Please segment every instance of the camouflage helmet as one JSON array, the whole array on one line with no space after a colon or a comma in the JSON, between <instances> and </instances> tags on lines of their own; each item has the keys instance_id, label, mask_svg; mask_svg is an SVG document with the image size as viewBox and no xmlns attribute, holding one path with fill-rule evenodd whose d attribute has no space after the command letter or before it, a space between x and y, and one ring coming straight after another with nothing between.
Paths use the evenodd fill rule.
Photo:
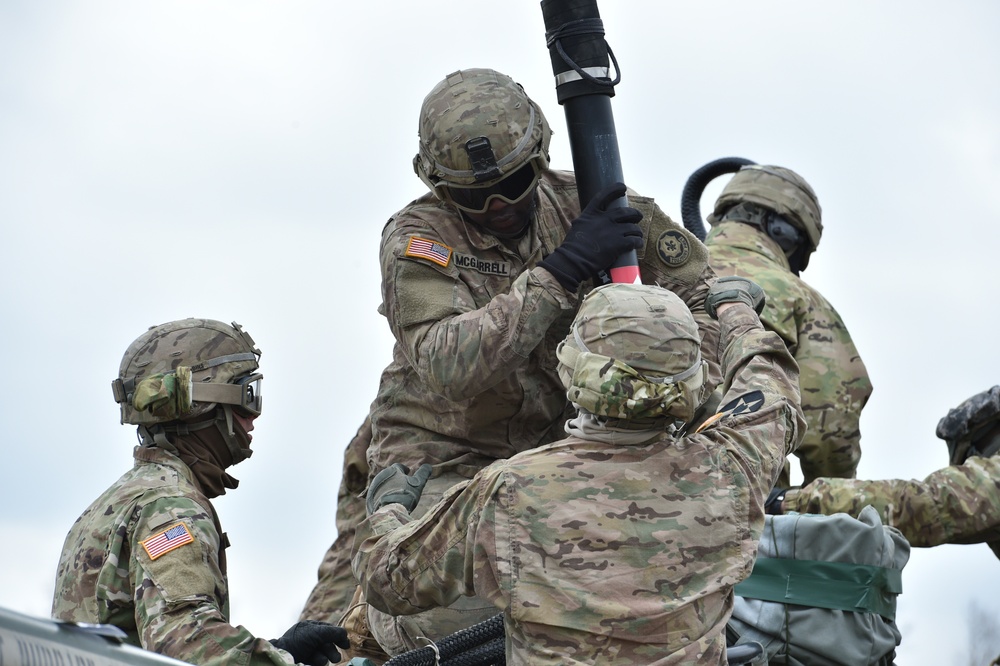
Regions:
<instances>
[{"instance_id":1,"label":"camouflage helmet","mask_svg":"<svg viewBox=\"0 0 1000 666\"><path fill-rule=\"evenodd\" d=\"M537 174L548 166L548 153L551 131L541 108L529 98L521 86L506 75L491 69L468 69L452 73L436 85L423 101L418 129L419 151L413 161L415 172L437 197L447 201L447 186L485 188L493 186L525 165L533 164Z\"/></svg>"},{"instance_id":2,"label":"camouflage helmet","mask_svg":"<svg viewBox=\"0 0 1000 666\"><path fill-rule=\"evenodd\" d=\"M149 426L177 421L193 422L213 411L220 404L241 408L252 414L259 414L261 406L259 364L260 353L251 337L235 322L231 325L208 319L189 318L151 327L128 347L122 359L118 376L112 383L115 400L120 406L122 423Z\"/></svg>"},{"instance_id":3,"label":"camouflage helmet","mask_svg":"<svg viewBox=\"0 0 1000 666\"><path fill-rule=\"evenodd\" d=\"M805 233L809 240L809 252L814 251L818 247L822 233L821 209L815 192L803 178L789 169L776 166L748 165L742 167L732 178L723 190L716 202L712 220L721 220L727 210L738 204L746 202L757 204L785 217L791 224Z\"/></svg>"},{"instance_id":4,"label":"camouflage helmet","mask_svg":"<svg viewBox=\"0 0 1000 666\"><path fill-rule=\"evenodd\" d=\"M567 337L558 345L559 375L571 402L598 416L628 421L666 417L689 421L706 397L707 364L701 359L699 330L690 311L682 300L671 291L652 285L613 283L593 289L583 301Z\"/></svg>"}]
</instances>

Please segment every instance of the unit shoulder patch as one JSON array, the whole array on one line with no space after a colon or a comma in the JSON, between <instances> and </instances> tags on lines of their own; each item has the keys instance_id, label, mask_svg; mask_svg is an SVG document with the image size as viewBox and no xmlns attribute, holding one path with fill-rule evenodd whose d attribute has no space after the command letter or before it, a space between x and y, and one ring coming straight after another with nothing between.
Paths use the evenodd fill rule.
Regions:
<instances>
[{"instance_id":1,"label":"unit shoulder patch","mask_svg":"<svg viewBox=\"0 0 1000 666\"><path fill-rule=\"evenodd\" d=\"M734 416L746 413L751 413L760 410L766 400L761 390L756 390L742 395L728 403L718 410L722 413L727 413Z\"/></svg>"},{"instance_id":2,"label":"unit shoulder patch","mask_svg":"<svg viewBox=\"0 0 1000 666\"><path fill-rule=\"evenodd\" d=\"M678 267L682 266L688 262L691 256L691 249L690 244L686 236L678 230L668 230L661 233L656 243L656 247L658 255L662 262L668 266L673 267Z\"/></svg>"},{"instance_id":3,"label":"unit shoulder patch","mask_svg":"<svg viewBox=\"0 0 1000 666\"><path fill-rule=\"evenodd\" d=\"M170 551L194 542L194 538L184 523L177 523L163 531L153 535L141 542L144 549L151 560L155 560Z\"/></svg>"},{"instance_id":4,"label":"unit shoulder patch","mask_svg":"<svg viewBox=\"0 0 1000 666\"><path fill-rule=\"evenodd\" d=\"M422 259L426 259L443 267L447 267L451 261L452 253L452 248L448 246L429 239L414 236L409 238L404 256Z\"/></svg>"}]
</instances>

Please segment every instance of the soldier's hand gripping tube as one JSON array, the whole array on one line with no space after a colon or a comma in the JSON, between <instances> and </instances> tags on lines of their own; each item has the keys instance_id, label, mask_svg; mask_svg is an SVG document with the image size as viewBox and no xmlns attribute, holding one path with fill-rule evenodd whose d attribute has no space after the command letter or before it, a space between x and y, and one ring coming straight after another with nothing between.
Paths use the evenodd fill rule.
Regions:
<instances>
[{"instance_id":1,"label":"soldier's hand gripping tube","mask_svg":"<svg viewBox=\"0 0 1000 666\"><path fill-rule=\"evenodd\" d=\"M714 319L718 319L718 305L729 302L741 302L749 306L759 315L763 310L765 303L765 293L761 287L749 279L738 276L726 276L717 279L712 285L705 300L705 311Z\"/></svg>"},{"instance_id":2,"label":"soldier's hand gripping tube","mask_svg":"<svg viewBox=\"0 0 1000 666\"><path fill-rule=\"evenodd\" d=\"M564 108L580 204L583 208L602 190L613 183L624 182L616 132L610 102L615 86L620 81L620 72L611 50L604 38L604 29L595 0L542 0L541 5L546 31L546 40L555 79L558 101ZM613 282L640 283L637 255L634 249L629 249L611 263L609 271ZM623 197L609 204L610 208L628 206L627 200ZM612 60L615 68L615 80L610 77Z\"/></svg>"},{"instance_id":3,"label":"soldier's hand gripping tube","mask_svg":"<svg viewBox=\"0 0 1000 666\"><path fill-rule=\"evenodd\" d=\"M582 281L609 267L618 257L627 252L637 250L642 244L642 231L638 224L643 214L636 209L628 207L613 207L609 205L625 196L626 186L622 183L615 183L605 188L595 196L572 224L563 243L538 263L553 275L567 291L576 293Z\"/></svg>"}]
</instances>

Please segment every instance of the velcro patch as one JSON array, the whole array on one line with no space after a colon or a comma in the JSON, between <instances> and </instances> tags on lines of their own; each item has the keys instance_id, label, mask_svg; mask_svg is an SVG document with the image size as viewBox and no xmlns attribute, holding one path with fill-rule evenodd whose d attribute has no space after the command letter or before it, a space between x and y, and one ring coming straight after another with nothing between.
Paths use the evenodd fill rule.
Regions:
<instances>
[{"instance_id":1,"label":"velcro patch","mask_svg":"<svg viewBox=\"0 0 1000 666\"><path fill-rule=\"evenodd\" d=\"M178 523L163 531L152 536L141 542L141 543L151 560L155 560L168 552L180 547L195 542L191 534L183 523Z\"/></svg>"},{"instance_id":2,"label":"velcro patch","mask_svg":"<svg viewBox=\"0 0 1000 666\"><path fill-rule=\"evenodd\" d=\"M417 237L411 237L408 242L404 256L425 259L444 267L448 266L451 260L452 248L428 239Z\"/></svg>"}]
</instances>

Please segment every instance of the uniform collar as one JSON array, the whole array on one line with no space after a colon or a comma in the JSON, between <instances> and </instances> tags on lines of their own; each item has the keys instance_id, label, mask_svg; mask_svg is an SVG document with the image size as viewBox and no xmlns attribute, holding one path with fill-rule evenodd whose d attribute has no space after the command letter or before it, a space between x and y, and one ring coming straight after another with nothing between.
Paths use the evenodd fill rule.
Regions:
<instances>
[{"instance_id":1,"label":"uniform collar","mask_svg":"<svg viewBox=\"0 0 1000 666\"><path fill-rule=\"evenodd\" d=\"M714 245L723 245L756 253L781 266L784 270L791 272L789 261L777 243L762 231L751 225L745 223L733 221L724 221L713 226L706 240L706 244L710 247Z\"/></svg>"},{"instance_id":2,"label":"uniform collar","mask_svg":"<svg viewBox=\"0 0 1000 666\"><path fill-rule=\"evenodd\" d=\"M163 449L156 447L150 447L136 446L133 452L133 457L137 463L151 463L165 466L174 470L192 485L197 486L192 470L181 460L176 456Z\"/></svg>"}]
</instances>

